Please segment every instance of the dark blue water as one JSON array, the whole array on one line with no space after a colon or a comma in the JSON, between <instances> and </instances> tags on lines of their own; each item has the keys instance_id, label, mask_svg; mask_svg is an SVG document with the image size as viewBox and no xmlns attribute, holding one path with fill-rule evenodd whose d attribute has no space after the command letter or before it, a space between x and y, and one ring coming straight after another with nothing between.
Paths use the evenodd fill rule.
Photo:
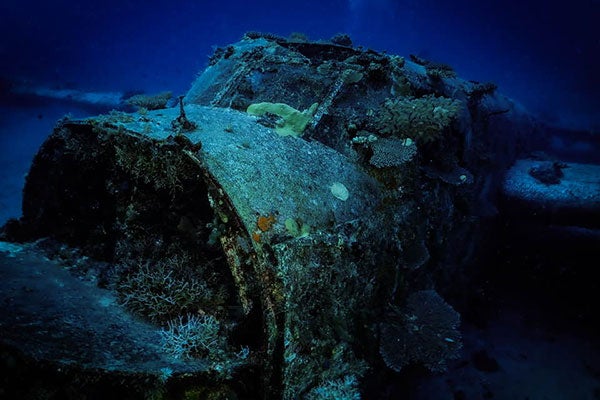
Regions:
<instances>
[{"instance_id":1,"label":"dark blue water","mask_svg":"<svg viewBox=\"0 0 600 400\"><path fill-rule=\"evenodd\" d=\"M497 82L502 92L524 104L531 111L551 122L564 126L598 130L599 121L600 31L593 24L600 19L600 3L596 0L578 0L567 2L534 0L516 1L351 0L286 2L282 1L99 1L75 2L63 0L48 2L26 0L22 1L4 1L0 7L0 77L7 79L23 79L42 85L102 91L146 91L171 90L177 93L184 93L197 72L202 70L214 47L237 41L248 29L286 36L293 32L302 32L312 39L326 39L339 32L349 33L357 45L404 55L413 54L452 65L462 78Z\"/></svg>"}]
</instances>

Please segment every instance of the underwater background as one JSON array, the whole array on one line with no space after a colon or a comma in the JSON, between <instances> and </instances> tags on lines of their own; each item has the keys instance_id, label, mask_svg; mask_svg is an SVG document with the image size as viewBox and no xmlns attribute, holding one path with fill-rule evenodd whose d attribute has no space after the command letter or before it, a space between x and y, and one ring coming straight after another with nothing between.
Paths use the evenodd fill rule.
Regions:
<instances>
[{"instance_id":1,"label":"underwater background","mask_svg":"<svg viewBox=\"0 0 600 400\"><path fill-rule=\"evenodd\" d=\"M462 342L461 356L449 363L449 371L403 365L394 369L394 341L387 345L393 350L376 350L364 357L378 360L367 379L361 382L362 398L439 400L488 399L554 399L600 400L600 338L595 325L600 304L598 280L593 277L600 251L600 44L600 0L551 1L400 0L288 1L99 1L75 2L63 0L50 1L2 1L0 7L0 186L0 225L22 214L23 187L30 167L35 173L31 182L42 183L45 169L51 170L50 178L61 181L51 164L31 162L61 117L75 119L105 114L99 122L122 123L133 130L140 127L120 113L108 114L114 109L130 112L132 108L124 100L134 95L173 92L168 111L139 110L140 120L179 121L176 98L187 94L203 106L202 87L190 90L208 66L228 58L227 46L235 44L235 57L245 51L241 38L285 42L290 37L301 42L340 43L329 40L335 37L343 41L348 34L354 47L377 59L375 52L403 56L414 69L423 60L451 66L458 76L494 99L489 103L506 106L509 124L496 126L493 139L473 139L489 153L470 159L471 166L454 164L453 151L460 153L462 143L449 142L448 164L455 169L445 174L428 165L414 168L422 174L410 184L417 186L423 178L423 192L397 189L398 199L416 199L414 204L439 204L430 220L452 233L436 235L416 223L415 237L430 240L422 242L399 235L413 252L415 269L407 272L397 266L408 261L397 261L396 277L384 276L378 283L409 287L405 294L394 286L392 299L409 306L400 313L428 314L418 307L427 302L442 310L452 328L444 339L447 345ZM130 273L128 264L108 278L98 273L110 263L89 264L85 253L41 240L39 247L74 268L54 269L35 257L11 263L11 258L23 250L5 242L0 243L0 271L26 286L29 281L21 266L39 264L40 278L25 297L44 303L53 283L65 280L64 296L56 290L57 303L75 315L80 307L69 299L79 296L95 300L96 291L80 283L117 280L116 273ZM204 186L191 194L179 192L174 208L197 210L206 229L198 241L222 234L225 229L217 223L205 197L208 190ZM35 366L30 371L7 356L0 342L0 371L14 373L26 387L30 376L40 386L55 380L70 388L70 377ZM475 179L471 172L489 177L490 207L476 216L470 215L472 198L461 195ZM158 262L162 277L144 266L138 275L163 287L166 280L175 288L203 284L188 279L190 275L170 276L171 258ZM317 391L322 398L357 399L358 383L350 373L345 380L328 381ZM268 212L258 215L252 245L259 247L275 237L273 226L285 220ZM411 162L417 151L411 139L411 153L401 160L359 159L379 179L388 179L385 168ZM93 169L103 170L115 193L134 191L125 178L110 176L112 164L89 159L87 176L94 176ZM125 316L114 321L115 330L99 322L98 331L110 336L129 329L129 336L145 331ZM355 263L329 285L359 282L358 287L369 287ZM282 231L295 231L294 239L319 237L320 232L286 219ZM439 261L458 256L464 247L470 255L488 252L462 271L460 263L452 265ZM328 201L360 201L343 184L333 183ZM380 259L376 248L348 246L347 257ZM262 342L254 336L249 344L237 338L244 357L254 361ZM167 210L171 205L160 188L160 196L138 199L135 207L162 205ZM218 126L212 132L232 132L247 122L241 117L223 128L206 116L205 126ZM395 337L405 333L388 320L380 325L381 336ZM301 263L319 265L324 253L294 254ZM160 175L163 163L143 173L135 162L119 161L139 174ZM545 205L539 214L518 201L533 199L534 208L544 203L539 194L558 203ZM540 139L544 151L530 153L525 161L518 152ZM228 269L220 250L207 264L221 271ZM87 398L101 398L114 388L103 388L99 377L98 392L88 388ZM188 233L196 226L183 217L173 230ZM353 145L376 148L359 129ZM211 143L185 143L186 150L198 151L203 144L208 155L214 148ZM251 128L236 148L244 150L254 146ZM13 298L9 283L1 282L0 297L7 302ZM251 315L254 320L242 329L260 332L261 316ZM315 369L334 371L335 353ZM338 85L345 88L363 79L349 74ZM382 107L391 117L402 102L386 102ZM260 375L256 369L239 379L240 387ZM0 400L9 392L6 375L0 379ZM75 123L66 128L76 144L80 127ZM314 292L322 291L316 283L320 276L315 272L314 283L302 276ZM407 225L419 218L407 212L406 219L393 215ZM478 227L481 235L470 229L451 231L462 224ZM15 224L14 219L0 235L4 241ZM205 117L197 108L191 108L190 119ZM49 383L55 394L47 398L68 398ZM477 190L489 193L484 179L479 180ZM229 278L218 275L215 281L233 286ZM395 253L386 248L380 257L394 259ZM176 398L204 398L197 391ZM67 183L85 188L85 178ZM444 146L432 147L431 154L443 154ZM43 209L43 201L62 203L50 196L36 204ZM498 140L503 127L516 128ZM29 193L35 204L35 185L31 183ZM294 264L279 253L281 265ZM352 300L357 287L343 293ZM298 300L298 310L313 300ZM299 354L311 347L300 341ZM351 110L347 96L339 105ZM138 291L124 302L136 303ZM361 107L370 108L372 99L365 99ZM136 147L119 143L128 151L135 152ZM196 196L204 201L196 204L188 200ZM248 393L257 393L261 390L249 385ZM452 109L452 102L434 107ZM564 193L563 188L576 188L576 193ZM178 165L179 159L159 161ZM65 232L71 227L72 219L62 227ZM93 356L97 349L81 348ZM213 291L226 299L232 294ZM78 240L78 226L70 234ZM250 83L260 87L260 76ZM235 161L229 161L229 167L236 171ZM497 89L486 86L489 81L497 85ZM166 380L174 372L166 368ZM41 151L52 155L51 146ZM87 142L82 148L96 149ZM337 173L329 169L327 179ZM480 238L487 247L478 248ZM109 200L101 199L98 204L109 204ZM459 313L462 325L456 330ZM434 285L441 295L429 290ZM383 148L382 158L390 156ZM11 314L8 306L2 316ZM370 228L376 230L375 218ZM230 393L223 398L237 398ZM118 384L113 391L120 394ZM414 207L424 214L423 207ZM534 193L533 187L543 187Z\"/></svg>"}]
</instances>

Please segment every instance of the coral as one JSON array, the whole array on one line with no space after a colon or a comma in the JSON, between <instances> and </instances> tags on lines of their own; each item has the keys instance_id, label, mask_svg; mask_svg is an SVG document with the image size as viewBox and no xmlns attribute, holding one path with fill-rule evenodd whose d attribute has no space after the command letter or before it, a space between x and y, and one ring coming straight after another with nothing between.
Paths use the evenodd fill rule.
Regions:
<instances>
[{"instance_id":1,"label":"coral","mask_svg":"<svg viewBox=\"0 0 600 400\"><path fill-rule=\"evenodd\" d=\"M249 31L244 34L243 39L258 39L262 38L267 40L279 42L287 42L287 41L284 37L278 36L274 34L255 31Z\"/></svg>"},{"instance_id":2,"label":"coral","mask_svg":"<svg viewBox=\"0 0 600 400\"><path fill-rule=\"evenodd\" d=\"M445 64L439 63L435 63L431 62L426 65L426 74L433 80L440 80L446 78L455 78L457 75L451 66Z\"/></svg>"},{"instance_id":3,"label":"coral","mask_svg":"<svg viewBox=\"0 0 600 400\"><path fill-rule=\"evenodd\" d=\"M360 400L361 397L357 387L358 383L356 377L352 375L347 375L341 378L334 380L330 380L310 391L306 398L315 400L320 399L324 400L328 399L335 400Z\"/></svg>"},{"instance_id":4,"label":"coral","mask_svg":"<svg viewBox=\"0 0 600 400\"><path fill-rule=\"evenodd\" d=\"M162 341L163 351L177 359L186 360L200 358L208 363L208 368L215 372L220 378L232 379L233 371L246 363L250 352L246 346L236 352L229 346L227 338L227 327L214 317L207 314L197 315L187 314L185 317L181 316L168 322L167 327L159 331ZM216 398L225 398L218 395Z\"/></svg>"},{"instance_id":5,"label":"coral","mask_svg":"<svg viewBox=\"0 0 600 400\"><path fill-rule=\"evenodd\" d=\"M417 148L414 142L410 139L389 139L383 138L372 142L370 144L373 154L370 159L370 163L377 168L401 166L407 162L411 161L417 152Z\"/></svg>"},{"instance_id":6,"label":"coral","mask_svg":"<svg viewBox=\"0 0 600 400\"><path fill-rule=\"evenodd\" d=\"M404 70L405 60L403 57L395 56L390 56L390 76L392 83L390 90L390 95L399 97L410 96L412 93L412 89L409 81Z\"/></svg>"},{"instance_id":7,"label":"coral","mask_svg":"<svg viewBox=\"0 0 600 400\"><path fill-rule=\"evenodd\" d=\"M478 101L482 98L487 95L491 95L497 90L497 85L493 83L489 82L481 83L478 82L473 84L473 85L467 92L469 99Z\"/></svg>"},{"instance_id":8,"label":"coral","mask_svg":"<svg viewBox=\"0 0 600 400\"><path fill-rule=\"evenodd\" d=\"M401 308L392 307L387 321L381 324L380 353L388 367L398 372L405 366L411 363L421 363L433 372L441 372L447 368L447 360L457 358L461 347L461 336L457 328L460 322L460 315L433 290L425 290L416 292L408 296L405 306Z\"/></svg>"},{"instance_id":9,"label":"coral","mask_svg":"<svg viewBox=\"0 0 600 400\"><path fill-rule=\"evenodd\" d=\"M352 47L352 41L349 35L345 33L339 33L334 35L334 36L330 38L330 42L337 45L341 46Z\"/></svg>"},{"instance_id":10,"label":"coral","mask_svg":"<svg viewBox=\"0 0 600 400\"><path fill-rule=\"evenodd\" d=\"M267 215L259 215L257 219L256 225L256 229L252 233L252 238L256 243L260 243L261 241L262 234L271 230L276 221L276 217L272 214Z\"/></svg>"},{"instance_id":11,"label":"coral","mask_svg":"<svg viewBox=\"0 0 600 400\"><path fill-rule=\"evenodd\" d=\"M423 66L426 66L429 62L429 61L421 57L414 54L409 54L409 56L410 60L416 64Z\"/></svg>"},{"instance_id":12,"label":"coral","mask_svg":"<svg viewBox=\"0 0 600 400\"><path fill-rule=\"evenodd\" d=\"M276 221L275 215L271 214L266 216L264 215L260 215L257 220L257 225L258 229L262 232L266 232L270 230Z\"/></svg>"},{"instance_id":13,"label":"coral","mask_svg":"<svg viewBox=\"0 0 600 400\"><path fill-rule=\"evenodd\" d=\"M129 97L126 101L127 104L137 107L141 109L152 110L165 109L167 106L168 101L172 98L172 92L167 91L152 95L140 94Z\"/></svg>"},{"instance_id":14,"label":"coral","mask_svg":"<svg viewBox=\"0 0 600 400\"><path fill-rule=\"evenodd\" d=\"M426 74L433 80L439 80L445 78L455 78L457 75L453 68L447 64L436 62L431 61L415 55L410 54L411 61L426 68Z\"/></svg>"},{"instance_id":15,"label":"coral","mask_svg":"<svg viewBox=\"0 0 600 400\"><path fill-rule=\"evenodd\" d=\"M307 35L301 32L293 32L289 35L288 40L289 42L298 43L305 43L309 42L309 39Z\"/></svg>"},{"instance_id":16,"label":"coral","mask_svg":"<svg viewBox=\"0 0 600 400\"><path fill-rule=\"evenodd\" d=\"M154 322L159 322L171 319L180 314L201 309L213 309L215 304L223 300L204 283L186 273L182 265L185 261L173 258L154 265L145 264L140 266L138 270L129 275L118 285L118 289L122 303L133 312Z\"/></svg>"},{"instance_id":17,"label":"coral","mask_svg":"<svg viewBox=\"0 0 600 400\"><path fill-rule=\"evenodd\" d=\"M294 237L305 237L309 235L311 230L310 225L305 223L300 220L298 220L291 218L285 220L284 224L287 233Z\"/></svg>"},{"instance_id":18,"label":"coral","mask_svg":"<svg viewBox=\"0 0 600 400\"><path fill-rule=\"evenodd\" d=\"M167 328L160 331L163 341L164 350L175 358L182 359L198 357L204 357L214 359L218 359L222 358L226 345L225 337L220 334L220 322L210 315L205 315L197 316L188 314L185 318L181 316L168 322Z\"/></svg>"},{"instance_id":19,"label":"coral","mask_svg":"<svg viewBox=\"0 0 600 400\"><path fill-rule=\"evenodd\" d=\"M136 181L140 181L153 186L157 190L167 190L174 192L183 188L183 176L193 168L188 158L181 154L181 152L174 151L167 145L157 143L153 141L142 141L120 140L114 144L115 154L115 160L118 166L129 172Z\"/></svg>"},{"instance_id":20,"label":"coral","mask_svg":"<svg viewBox=\"0 0 600 400\"><path fill-rule=\"evenodd\" d=\"M302 112L284 103L274 103L264 102L262 103L251 104L246 110L249 115L262 116L266 114L273 114L280 118L276 125L275 130L280 136L291 136L296 137L301 136L307 125L313 117L319 103L314 103L306 110L302 111Z\"/></svg>"},{"instance_id":21,"label":"coral","mask_svg":"<svg viewBox=\"0 0 600 400\"><path fill-rule=\"evenodd\" d=\"M332 195L340 200L345 201L349 198L350 194L350 193L346 186L343 184L339 182L334 182L330 187L330 191Z\"/></svg>"},{"instance_id":22,"label":"coral","mask_svg":"<svg viewBox=\"0 0 600 400\"><path fill-rule=\"evenodd\" d=\"M456 118L463 105L458 100L430 95L419 98L405 98L393 100L389 98L381 108L376 123L377 128L381 134L388 136L397 136L403 138L411 138L419 144L435 141L441 138L443 132Z\"/></svg>"}]
</instances>

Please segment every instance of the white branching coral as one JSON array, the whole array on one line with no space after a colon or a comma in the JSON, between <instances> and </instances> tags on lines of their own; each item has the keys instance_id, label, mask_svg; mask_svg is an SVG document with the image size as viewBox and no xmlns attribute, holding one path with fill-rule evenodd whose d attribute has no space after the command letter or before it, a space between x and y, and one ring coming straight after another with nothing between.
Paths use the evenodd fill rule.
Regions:
<instances>
[{"instance_id":1,"label":"white branching coral","mask_svg":"<svg viewBox=\"0 0 600 400\"><path fill-rule=\"evenodd\" d=\"M222 353L226 346L225 338L220 335L220 324L217 319L209 315L205 315L197 316L188 314L185 318L181 316L168 322L167 328L160 331L163 341L163 347L166 352L175 358L182 359L197 357L217 358Z\"/></svg>"},{"instance_id":2,"label":"white branching coral","mask_svg":"<svg viewBox=\"0 0 600 400\"><path fill-rule=\"evenodd\" d=\"M177 258L172 258L160 262L154 265L146 264L140 266L119 284L118 289L122 304L133 312L154 322L163 322L183 313L190 312L198 309L211 307L223 300L202 281L193 276L189 276L184 268L185 260Z\"/></svg>"}]
</instances>

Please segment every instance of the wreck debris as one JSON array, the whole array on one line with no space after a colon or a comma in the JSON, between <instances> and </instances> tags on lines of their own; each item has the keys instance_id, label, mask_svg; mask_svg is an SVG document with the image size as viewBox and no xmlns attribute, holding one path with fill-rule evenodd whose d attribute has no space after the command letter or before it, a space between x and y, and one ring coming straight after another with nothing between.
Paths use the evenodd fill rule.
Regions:
<instances>
[{"instance_id":1,"label":"wreck debris","mask_svg":"<svg viewBox=\"0 0 600 400\"><path fill-rule=\"evenodd\" d=\"M102 285L120 295L122 306L155 325L165 339L163 355L187 360L195 367L188 370L210 395L226 390L250 398L317 398L325 392L359 395L367 369L383 362L396 372L413 361L439 371L460 349L459 314L437 292L423 287L445 287L448 276L458 275L469 260L463 253L465 242L474 241L486 222L473 213L482 192L492 193L500 182L492 171L513 162L515 155L497 152L513 145L517 134L505 127L518 123L521 131L533 131L526 118L513 122L507 112L492 120L463 106L474 93L457 77L440 86L418 62L352 47L346 35L322 43L250 32L241 41L219 51L175 107L135 114L120 113L62 122L45 142L32 164L24 192L23 218L9 227L12 236L26 242L48 237L92 259ZM486 90L485 100L517 115L518 111L493 90ZM398 352L397 345L413 345L414 354Z\"/></svg>"},{"instance_id":2,"label":"wreck debris","mask_svg":"<svg viewBox=\"0 0 600 400\"><path fill-rule=\"evenodd\" d=\"M174 131L178 133L190 132L196 130L197 126L194 122L189 121L186 115L183 102L184 96L179 96L178 98L179 112L179 116L171 122L171 126Z\"/></svg>"}]
</instances>

